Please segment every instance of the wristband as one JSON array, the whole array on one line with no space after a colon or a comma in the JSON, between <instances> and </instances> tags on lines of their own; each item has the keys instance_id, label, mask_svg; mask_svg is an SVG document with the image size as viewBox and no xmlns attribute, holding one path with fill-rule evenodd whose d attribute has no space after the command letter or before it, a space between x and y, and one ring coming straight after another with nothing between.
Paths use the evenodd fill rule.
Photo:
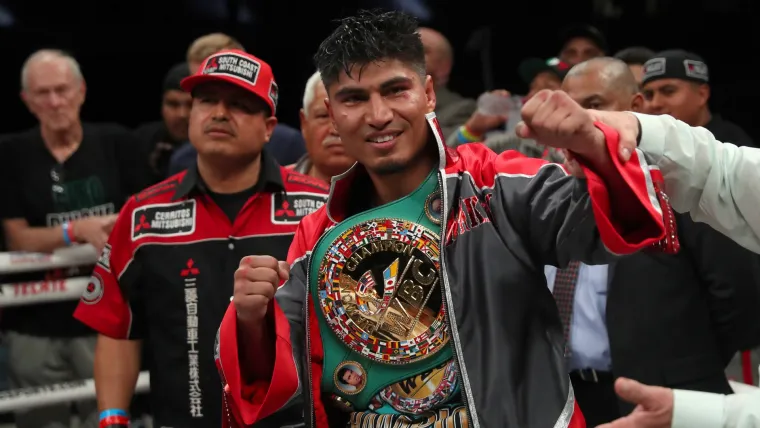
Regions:
<instances>
[{"instance_id":1,"label":"wristband","mask_svg":"<svg viewBox=\"0 0 760 428\"><path fill-rule=\"evenodd\" d=\"M72 245L72 241L70 232L71 228L70 222L66 221L62 223L63 239L66 246L68 246Z\"/></svg>"},{"instance_id":2,"label":"wristband","mask_svg":"<svg viewBox=\"0 0 760 428\"><path fill-rule=\"evenodd\" d=\"M468 129L466 125L462 125L459 129L458 136L463 142L476 142L482 139L480 136L476 135Z\"/></svg>"},{"instance_id":3,"label":"wristband","mask_svg":"<svg viewBox=\"0 0 760 428\"><path fill-rule=\"evenodd\" d=\"M110 416L116 416L127 417L128 419L128 412L122 409L107 409L102 411L101 411L99 415L99 419L102 420Z\"/></svg>"},{"instance_id":4,"label":"wristband","mask_svg":"<svg viewBox=\"0 0 760 428\"><path fill-rule=\"evenodd\" d=\"M120 416L112 415L101 419L99 424L99 428L114 428L129 427L129 418L125 416Z\"/></svg>"}]
</instances>

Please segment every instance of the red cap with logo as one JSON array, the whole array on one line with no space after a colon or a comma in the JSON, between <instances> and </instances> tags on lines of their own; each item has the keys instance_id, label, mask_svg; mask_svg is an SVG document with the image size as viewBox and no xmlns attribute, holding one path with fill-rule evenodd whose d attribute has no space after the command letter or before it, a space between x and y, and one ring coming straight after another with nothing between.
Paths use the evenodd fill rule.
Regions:
<instances>
[{"instance_id":1,"label":"red cap with logo","mask_svg":"<svg viewBox=\"0 0 760 428\"><path fill-rule=\"evenodd\" d=\"M278 87L275 81L271 67L265 62L250 54L240 50L225 50L213 54L204 60L199 69L195 74L186 78L181 81L181 88L189 93L199 84L216 81L222 81L236 85L253 93L266 102L269 106L274 116L278 99Z\"/></svg>"}]
</instances>

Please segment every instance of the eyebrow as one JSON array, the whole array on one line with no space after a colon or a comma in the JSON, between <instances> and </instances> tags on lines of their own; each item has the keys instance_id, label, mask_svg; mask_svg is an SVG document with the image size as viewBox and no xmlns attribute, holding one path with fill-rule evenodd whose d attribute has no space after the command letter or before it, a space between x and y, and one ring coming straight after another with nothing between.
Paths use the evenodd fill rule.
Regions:
<instances>
[{"instance_id":1,"label":"eyebrow","mask_svg":"<svg viewBox=\"0 0 760 428\"><path fill-rule=\"evenodd\" d=\"M589 96L588 96L583 99L581 104L583 104L588 103L592 101L596 101L603 102L604 98L599 94L594 94Z\"/></svg>"},{"instance_id":2,"label":"eyebrow","mask_svg":"<svg viewBox=\"0 0 760 428\"><path fill-rule=\"evenodd\" d=\"M410 84L412 80L408 77L404 76L398 76L390 79L380 84L380 91L382 92L394 86L401 84ZM347 86L340 89L335 93L335 97L338 98L345 97L351 95L364 94L368 92L365 88L354 86Z\"/></svg>"}]
</instances>

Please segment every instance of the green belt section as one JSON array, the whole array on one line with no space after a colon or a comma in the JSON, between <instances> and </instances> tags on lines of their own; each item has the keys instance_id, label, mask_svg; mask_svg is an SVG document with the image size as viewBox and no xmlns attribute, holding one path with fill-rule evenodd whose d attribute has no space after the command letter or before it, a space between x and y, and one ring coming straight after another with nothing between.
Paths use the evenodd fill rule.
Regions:
<instances>
[{"instance_id":1,"label":"green belt section","mask_svg":"<svg viewBox=\"0 0 760 428\"><path fill-rule=\"evenodd\" d=\"M318 281L321 261L327 256L332 243L342 234L360 224L370 222L374 219L394 219L414 222L439 235L442 227L430 220L425 212L426 199L438 188L437 171L433 170L424 183L408 196L385 205L360 213L345 220L322 236L312 254L310 291L315 299L324 353L322 388L324 392L332 393L352 404L354 410L365 410L369 408L371 400L384 388L439 366L453 358L451 346L443 346L435 354L421 360L404 364L392 364L377 362L363 356L346 345L329 326L320 306ZM335 383L338 367L347 360L359 363L366 374L364 388L357 394L349 395L338 389ZM436 287L442 287L439 282Z\"/></svg>"}]
</instances>

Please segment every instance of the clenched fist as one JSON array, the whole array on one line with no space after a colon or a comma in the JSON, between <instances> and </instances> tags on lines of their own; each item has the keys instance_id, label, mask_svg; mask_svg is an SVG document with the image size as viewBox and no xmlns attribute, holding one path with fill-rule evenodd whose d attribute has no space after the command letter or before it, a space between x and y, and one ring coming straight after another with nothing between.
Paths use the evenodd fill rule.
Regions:
<instances>
[{"instance_id":1,"label":"clenched fist","mask_svg":"<svg viewBox=\"0 0 760 428\"><path fill-rule=\"evenodd\" d=\"M246 324L258 323L265 317L269 303L273 298L280 282L289 279L289 265L285 262L279 261L270 256L247 256L242 259L239 266L234 275L234 288L233 301L237 312L238 320Z\"/></svg>"},{"instance_id":2,"label":"clenched fist","mask_svg":"<svg viewBox=\"0 0 760 428\"><path fill-rule=\"evenodd\" d=\"M518 125L517 134L522 138L536 139L539 143L558 148L569 150L577 154L584 155L590 154L595 155L604 147L605 137L601 130L595 127L593 115L574 101L564 91L541 90L522 107L522 115L523 121Z\"/></svg>"}]
</instances>

